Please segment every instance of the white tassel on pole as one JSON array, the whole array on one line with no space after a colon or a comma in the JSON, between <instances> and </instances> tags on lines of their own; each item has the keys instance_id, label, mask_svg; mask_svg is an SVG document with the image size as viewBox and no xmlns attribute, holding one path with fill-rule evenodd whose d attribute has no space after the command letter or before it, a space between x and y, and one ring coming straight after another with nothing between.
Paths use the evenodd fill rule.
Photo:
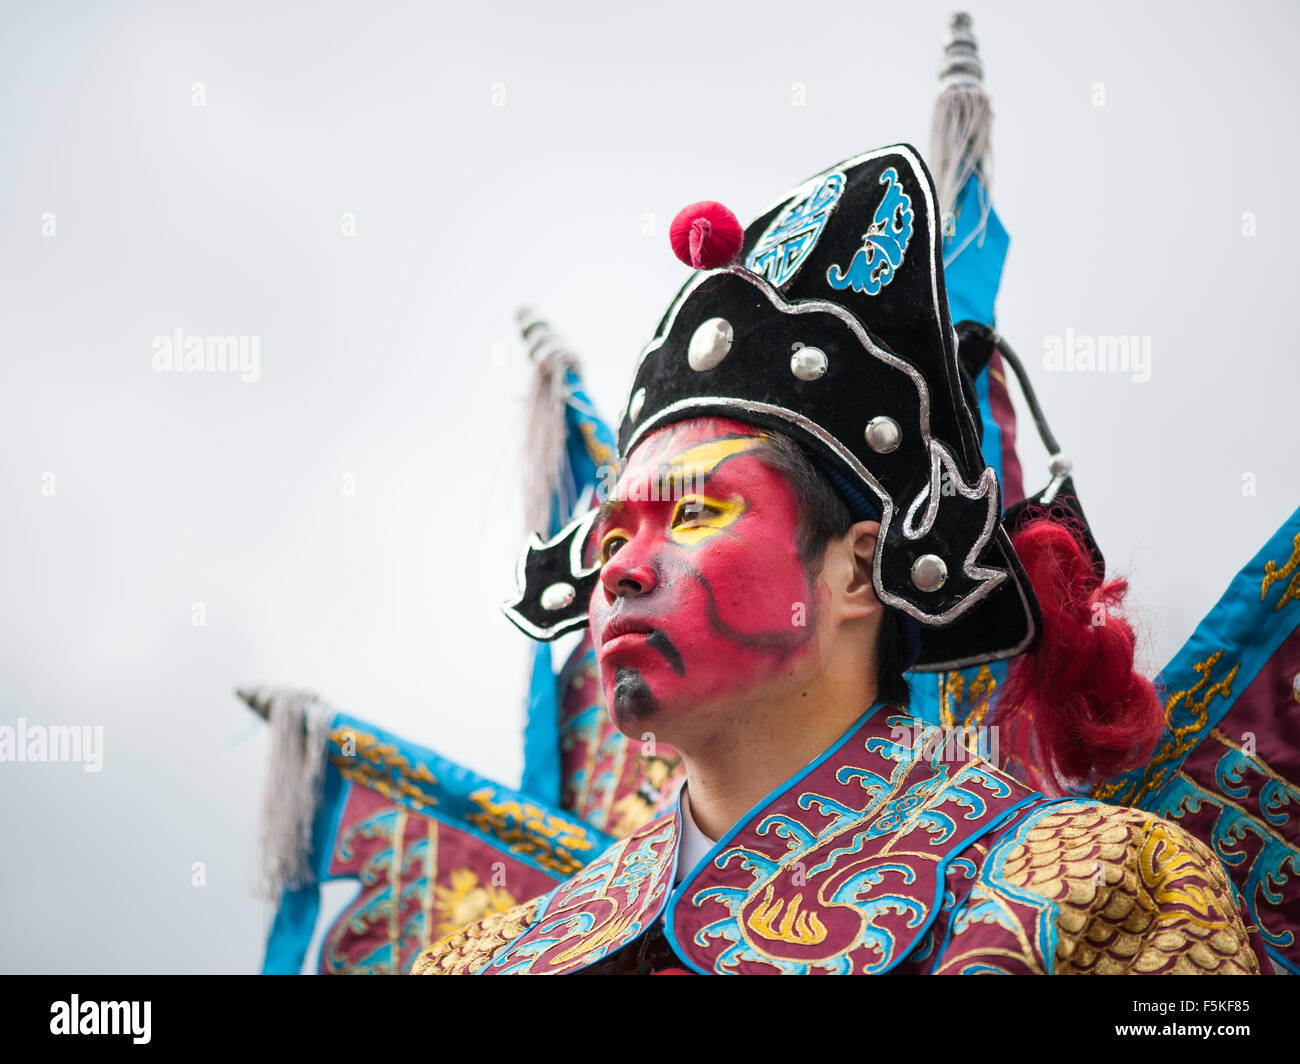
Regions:
<instances>
[{"instance_id":1,"label":"white tassel on pole","mask_svg":"<svg viewBox=\"0 0 1300 1064\"><path fill-rule=\"evenodd\" d=\"M278 900L284 891L296 889L313 881L311 828L322 793L329 728L335 713L310 692L290 690L272 691L259 690L250 694L239 692L247 703L267 717L271 733L269 763L263 798L261 830L262 893L271 900Z\"/></svg>"},{"instance_id":2,"label":"white tassel on pole","mask_svg":"<svg viewBox=\"0 0 1300 1064\"><path fill-rule=\"evenodd\" d=\"M946 46L940 76L940 93L936 100L932 124L929 164L936 183L942 215L951 216L958 195L971 174L979 170L986 187L991 186L991 103L983 87L983 69L972 28L971 16L958 12L951 19L951 39Z\"/></svg>"},{"instance_id":3,"label":"white tassel on pole","mask_svg":"<svg viewBox=\"0 0 1300 1064\"><path fill-rule=\"evenodd\" d=\"M536 370L526 402L524 448L525 530L548 536L553 498L560 499L560 518L565 521L576 502L576 488L570 481L566 456L567 428L565 411L569 396L566 370L580 368L577 357L552 330L549 324L527 307L518 311L516 318Z\"/></svg>"}]
</instances>

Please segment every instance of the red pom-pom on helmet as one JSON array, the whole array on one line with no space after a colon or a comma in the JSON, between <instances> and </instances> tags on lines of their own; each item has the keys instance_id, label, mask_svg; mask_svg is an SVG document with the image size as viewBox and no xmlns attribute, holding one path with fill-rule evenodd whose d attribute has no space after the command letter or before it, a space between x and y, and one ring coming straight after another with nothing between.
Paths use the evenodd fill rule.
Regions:
<instances>
[{"instance_id":1,"label":"red pom-pom on helmet","mask_svg":"<svg viewBox=\"0 0 1300 1064\"><path fill-rule=\"evenodd\" d=\"M743 229L734 214L722 204L712 201L702 201L686 207L677 214L670 226L670 239L673 250L679 259L696 269L712 269L728 265L735 260L743 241Z\"/></svg>"}]
</instances>

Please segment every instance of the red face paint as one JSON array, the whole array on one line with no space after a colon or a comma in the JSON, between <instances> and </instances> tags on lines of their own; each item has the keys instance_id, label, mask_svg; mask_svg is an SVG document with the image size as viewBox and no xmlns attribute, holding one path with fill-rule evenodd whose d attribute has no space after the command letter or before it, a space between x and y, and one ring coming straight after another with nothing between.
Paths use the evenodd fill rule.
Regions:
<instances>
[{"instance_id":1,"label":"red face paint","mask_svg":"<svg viewBox=\"0 0 1300 1064\"><path fill-rule=\"evenodd\" d=\"M735 420L701 417L654 432L635 448L591 537L604 565L588 610L607 703L617 725L626 731L726 697L742 695L785 671L793 659L812 644L814 597L796 546L798 518L794 493L784 476L760 459L758 430Z\"/></svg>"}]
</instances>

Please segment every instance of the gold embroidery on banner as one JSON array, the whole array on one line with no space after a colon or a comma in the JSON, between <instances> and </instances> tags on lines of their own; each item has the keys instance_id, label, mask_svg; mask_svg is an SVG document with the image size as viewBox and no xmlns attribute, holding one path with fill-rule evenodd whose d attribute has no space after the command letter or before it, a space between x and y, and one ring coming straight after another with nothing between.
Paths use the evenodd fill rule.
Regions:
<instances>
[{"instance_id":1,"label":"gold embroidery on banner","mask_svg":"<svg viewBox=\"0 0 1300 1064\"><path fill-rule=\"evenodd\" d=\"M939 697L939 718L941 726L947 730L955 727L956 719L952 707L953 701L960 701L964 678L960 672L952 671L943 674L940 680Z\"/></svg>"},{"instance_id":2,"label":"gold embroidery on banner","mask_svg":"<svg viewBox=\"0 0 1300 1064\"><path fill-rule=\"evenodd\" d=\"M578 871L587 863L572 852L587 853L594 846L585 828L555 816L530 803L514 800L494 801L494 789L485 787L471 793L468 798L483 811L469 814L466 819L487 834L508 846L512 851L530 856L543 866L565 877Z\"/></svg>"},{"instance_id":3,"label":"gold embroidery on banner","mask_svg":"<svg viewBox=\"0 0 1300 1064\"><path fill-rule=\"evenodd\" d=\"M518 853L532 857L545 867L563 876L577 872L585 863L575 853L589 853L595 846L585 828L554 816L527 802L509 800L494 802L493 788L481 788L469 797L484 812L468 815L468 820ZM352 727L341 727L331 732L330 739L337 752L350 739L355 745L355 755L332 752L329 758L346 780L362 785L402 805L419 811L438 804L437 799L417 784L436 787L437 781L426 764L409 762L393 744L380 742L375 736Z\"/></svg>"},{"instance_id":4,"label":"gold embroidery on banner","mask_svg":"<svg viewBox=\"0 0 1300 1064\"><path fill-rule=\"evenodd\" d=\"M480 885L477 874L471 869L463 867L451 870L449 886L436 888L437 938L442 938L457 930L491 915L506 912L516 906L517 901L509 892L490 883Z\"/></svg>"},{"instance_id":5,"label":"gold embroidery on banner","mask_svg":"<svg viewBox=\"0 0 1300 1064\"><path fill-rule=\"evenodd\" d=\"M394 801L409 805L418 811L437 804L437 800L416 783L435 786L438 782L424 763L412 764L398 752L396 745L380 742L375 736L352 727L340 727L330 732L330 741L335 748L328 757L344 778L373 790ZM339 752L350 737L355 746L355 754L350 756ZM391 774L396 769L397 779Z\"/></svg>"},{"instance_id":6,"label":"gold embroidery on banner","mask_svg":"<svg viewBox=\"0 0 1300 1064\"><path fill-rule=\"evenodd\" d=\"M981 665L967 690L963 673L955 670L942 675L939 694L940 706L939 713L941 726L946 729L955 729L959 724L978 726L982 724L989 709L997 686L996 679L987 665ZM958 717L957 713L962 707L964 694L968 708Z\"/></svg>"},{"instance_id":7,"label":"gold embroidery on banner","mask_svg":"<svg viewBox=\"0 0 1300 1064\"><path fill-rule=\"evenodd\" d=\"M583 437L588 454L598 469L604 466L611 467L617 474L617 456L607 445L600 440L596 433L594 425L582 419L578 424Z\"/></svg>"},{"instance_id":8,"label":"gold embroidery on banner","mask_svg":"<svg viewBox=\"0 0 1300 1064\"><path fill-rule=\"evenodd\" d=\"M1218 681L1211 685L1209 680L1225 651L1220 649L1192 667L1201 677L1200 681L1189 689L1172 694L1166 702L1165 718L1171 732L1161 743L1143 773L1141 780L1136 782L1126 777L1100 784L1093 788L1092 798L1127 806L1138 805L1145 796L1160 789L1166 781L1170 763L1180 759L1199 742L1208 723L1208 706L1215 697L1228 698L1240 665L1239 661ZM1191 718L1188 724L1173 726L1174 713L1186 699L1185 708ZM1203 696L1198 700L1191 697L1199 693Z\"/></svg>"},{"instance_id":9,"label":"gold embroidery on banner","mask_svg":"<svg viewBox=\"0 0 1300 1064\"><path fill-rule=\"evenodd\" d=\"M1300 566L1300 533L1297 533L1293 541L1292 554L1286 563L1280 567L1272 559L1266 562L1264 568L1264 576L1261 586L1260 599L1262 603L1271 584L1293 576L1280 598L1273 612L1279 612L1288 602L1300 600L1300 572L1295 572Z\"/></svg>"},{"instance_id":10,"label":"gold embroidery on banner","mask_svg":"<svg viewBox=\"0 0 1300 1064\"><path fill-rule=\"evenodd\" d=\"M1205 727L1208 721L1208 705L1216 695L1226 698L1231 692L1231 688L1240 664L1234 665L1225 677L1207 689L1199 702L1190 697L1205 688L1215 667L1225 652L1221 649L1213 653L1209 658L1193 667L1203 678L1189 690L1172 694L1166 704L1166 721L1170 723L1172 736L1182 745L1181 741L1190 736L1196 737ZM1172 725L1173 713L1182 699L1187 699L1187 709L1192 715L1191 723L1178 727Z\"/></svg>"}]
</instances>

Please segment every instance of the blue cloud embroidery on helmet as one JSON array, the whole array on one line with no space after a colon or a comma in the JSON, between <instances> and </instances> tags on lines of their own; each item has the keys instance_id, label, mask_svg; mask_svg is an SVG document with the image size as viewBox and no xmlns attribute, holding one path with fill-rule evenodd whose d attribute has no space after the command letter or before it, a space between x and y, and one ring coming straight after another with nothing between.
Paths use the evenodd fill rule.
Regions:
<instances>
[{"instance_id":1,"label":"blue cloud embroidery on helmet","mask_svg":"<svg viewBox=\"0 0 1300 1064\"><path fill-rule=\"evenodd\" d=\"M872 223L863 238L863 245L855 254L846 271L834 265L827 271L827 282L838 291L851 286L855 291L874 296L890 282L902 262L913 231L914 214L910 197L903 189L896 170L891 166L881 174L880 181L887 184L886 192L874 215Z\"/></svg>"}]
</instances>

